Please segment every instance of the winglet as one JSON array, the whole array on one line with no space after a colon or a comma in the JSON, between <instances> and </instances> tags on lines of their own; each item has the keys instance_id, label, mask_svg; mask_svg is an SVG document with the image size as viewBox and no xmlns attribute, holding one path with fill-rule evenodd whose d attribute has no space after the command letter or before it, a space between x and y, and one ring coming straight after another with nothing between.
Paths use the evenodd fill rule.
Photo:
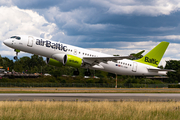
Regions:
<instances>
[{"instance_id":1,"label":"winglet","mask_svg":"<svg viewBox=\"0 0 180 120\"><path fill-rule=\"evenodd\" d=\"M161 60L169 44L169 42L166 42L164 41L160 43L154 48L143 57L141 59L135 60L135 61L149 65L156 67L157 67Z\"/></svg>"}]
</instances>

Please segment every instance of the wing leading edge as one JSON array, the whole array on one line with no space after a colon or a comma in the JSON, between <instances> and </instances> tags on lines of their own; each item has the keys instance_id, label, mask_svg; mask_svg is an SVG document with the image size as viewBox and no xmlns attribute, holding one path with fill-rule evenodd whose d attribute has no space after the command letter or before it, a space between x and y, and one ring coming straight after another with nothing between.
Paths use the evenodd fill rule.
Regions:
<instances>
[{"instance_id":1,"label":"wing leading edge","mask_svg":"<svg viewBox=\"0 0 180 120\"><path fill-rule=\"evenodd\" d=\"M117 60L127 59L134 58L134 56L132 55L128 56L114 56L110 57L112 56L108 57L83 57L84 62L94 65L99 64L101 62L107 63L109 61L117 62Z\"/></svg>"}]
</instances>

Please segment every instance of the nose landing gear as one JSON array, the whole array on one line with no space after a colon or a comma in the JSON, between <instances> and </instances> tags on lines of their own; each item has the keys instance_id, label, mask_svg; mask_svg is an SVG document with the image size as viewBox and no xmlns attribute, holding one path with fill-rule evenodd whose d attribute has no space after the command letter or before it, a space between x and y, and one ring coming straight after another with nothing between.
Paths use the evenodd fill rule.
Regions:
<instances>
[{"instance_id":1,"label":"nose landing gear","mask_svg":"<svg viewBox=\"0 0 180 120\"><path fill-rule=\"evenodd\" d=\"M16 56L14 56L14 60L17 60L19 58L17 57L19 52L21 51L16 49L14 51L16 52Z\"/></svg>"}]
</instances>

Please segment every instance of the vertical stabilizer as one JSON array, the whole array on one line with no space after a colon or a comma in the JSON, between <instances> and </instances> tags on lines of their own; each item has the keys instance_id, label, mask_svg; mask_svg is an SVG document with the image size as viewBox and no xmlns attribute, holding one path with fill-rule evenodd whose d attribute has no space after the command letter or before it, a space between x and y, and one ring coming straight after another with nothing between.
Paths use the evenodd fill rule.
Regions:
<instances>
[{"instance_id":1,"label":"vertical stabilizer","mask_svg":"<svg viewBox=\"0 0 180 120\"><path fill-rule=\"evenodd\" d=\"M166 42L164 41L160 43L154 48L143 57L140 59L134 61L142 63L149 65L156 67L157 67L161 60L169 44L169 42Z\"/></svg>"}]
</instances>

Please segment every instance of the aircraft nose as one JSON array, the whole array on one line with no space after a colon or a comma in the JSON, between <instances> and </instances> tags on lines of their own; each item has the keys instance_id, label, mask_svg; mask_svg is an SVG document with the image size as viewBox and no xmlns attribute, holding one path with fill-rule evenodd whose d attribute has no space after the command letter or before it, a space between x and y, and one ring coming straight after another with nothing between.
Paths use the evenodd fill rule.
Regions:
<instances>
[{"instance_id":1,"label":"aircraft nose","mask_svg":"<svg viewBox=\"0 0 180 120\"><path fill-rule=\"evenodd\" d=\"M11 44L11 43L9 39L7 39L3 41L4 44L8 46Z\"/></svg>"},{"instance_id":2,"label":"aircraft nose","mask_svg":"<svg viewBox=\"0 0 180 120\"><path fill-rule=\"evenodd\" d=\"M6 45L7 44L7 40L5 40L2 42Z\"/></svg>"}]
</instances>

